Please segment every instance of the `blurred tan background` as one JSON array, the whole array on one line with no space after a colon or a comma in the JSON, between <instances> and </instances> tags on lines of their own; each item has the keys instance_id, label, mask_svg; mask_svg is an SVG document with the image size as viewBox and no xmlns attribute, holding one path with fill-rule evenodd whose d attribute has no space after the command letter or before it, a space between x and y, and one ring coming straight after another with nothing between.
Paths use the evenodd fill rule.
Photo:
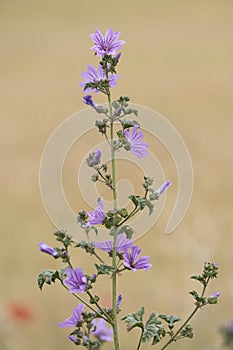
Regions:
<instances>
[{"instance_id":1,"label":"blurred tan background","mask_svg":"<svg viewBox=\"0 0 233 350\"><path fill-rule=\"evenodd\" d=\"M119 67L120 80L114 92L116 97L120 94L129 94L132 102L146 106L158 111L176 127L184 139L190 152L194 169L195 182L191 206L179 228L171 235L164 234L164 228L175 200L177 179L174 166L164 150L158 145L158 155L166 170L166 174L174 183L173 189L168 193L165 212L154 229L137 242L146 254L151 255L153 267L150 271L128 274L120 279L119 289L124 295L122 306L123 314L145 305L148 313L152 308L160 313L176 314L184 317L193 309L192 300L187 292L199 286L188 277L201 271L203 262L209 259L220 263L220 278L211 284L209 292L222 291L218 306L209 307L199 313L193 322L195 338L172 345L171 349L222 349L218 329L219 325L233 316L232 243L232 200L233 196L232 175L232 142L233 32L233 1L222 0L186 1L182 0L110 1L47 0L35 1L1 0L0 4L1 138L1 171L0 175L1 195L1 231L0 348L14 350L53 350L71 349L75 346L65 337L70 329L58 330L57 323L69 317L77 302L57 285L46 287L42 294L37 288L36 279L39 272L46 268L56 268L57 264L50 257L38 252L38 242L45 241L49 244L54 245L52 233L55 229L44 210L40 197L38 179L40 160L45 145L52 132L64 119L84 107L82 101L82 92L79 86L81 72L85 70L88 63L97 63L90 49L92 43L89 36L97 27L104 32L109 27L121 32L121 38L127 42L122 49L123 54ZM84 206L79 196L76 181L77 164L83 157L85 148L83 144L75 146L67 160L64 171L64 182L68 198L76 212ZM128 339L122 325L122 349L131 350L139 337L136 329ZM103 301L108 305L109 295L102 286Z\"/></svg>"}]
</instances>

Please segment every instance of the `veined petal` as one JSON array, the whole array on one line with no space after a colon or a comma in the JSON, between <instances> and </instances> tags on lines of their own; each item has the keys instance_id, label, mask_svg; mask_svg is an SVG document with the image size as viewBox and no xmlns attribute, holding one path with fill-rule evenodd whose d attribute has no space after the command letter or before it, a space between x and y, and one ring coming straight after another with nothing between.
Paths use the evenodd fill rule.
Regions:
<instances>
[{"instance_id":1,"label":"veined petal","mask_svg":"<svg viewBox=\"0 0 233 350\"><path fill-rule=\"evenodd\" d=\"M90 34L90 36L93 41L95 45L91 47L91 50L94 50L98 56L102 57L105 55L111 55L117 53L115 52L121 48L121 47L125 42L122 40L118 40L119 36L120 36L120 32L113 32L111 28L109 28L106 32L104 37L103 34L97 29L96 28L95 34Z\"/></svg>"}]
</instances>

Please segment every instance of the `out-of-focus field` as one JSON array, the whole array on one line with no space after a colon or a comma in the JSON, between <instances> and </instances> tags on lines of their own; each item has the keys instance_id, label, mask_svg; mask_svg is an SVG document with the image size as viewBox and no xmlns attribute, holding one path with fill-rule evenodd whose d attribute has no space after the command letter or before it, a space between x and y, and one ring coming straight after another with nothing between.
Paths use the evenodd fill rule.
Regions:
<instances>
[{"instance_id":1,"label":"out-of-focus field","mask_svg":"<svg viewBox=\"0 0 233 350\"><path fill-rule=\"evenodd\" d=\"M122 49L123 53L119 68L121 78L113 94L129 94L133 102L157 110L177 128L186 142L193 162L195 181L191 206L182 223L172 235L165 235L164 229L176 197L177 189L177 176L172 161L158 143L158 156L166 171L166 175L174 184L167 196L165 212L155 227L138 241L145 254L151 255L153 268L145 273L141 271L123 276L120 281L119 290L124 296L122 306L123 314L145 305L148 314L152 308L160 313L176 314L184 317L193 309L192 300L188 292L199 285L188 277L201 271L204 260L218 261L220 265L220 278L211 284L209 292L222 291L219 304L201 311L192 322L195 330L195 338L173 345L170 349L220 350L221 344L218 329L220 324L233 317L232 238L233 232L232 205L233 191L232 180L233 100L232 96L233 80L233 2L225 0L187 1L178 0L162 1L85 1L71 0L13 1L1 0L0 5L0 29L1 149L1 170L0 175L1 197L1 245L0 264L1 278L0 301L1 312L0 327L0 348L4 350L52 350L73 349L74 345L66 337L69 330L57 329L57 323L69 317L76 302L57 285L46 287L43 293L38 290L36 280L38 273L45 268L56 268L56 261L38 252L38 242L45 241L49 244L54 245L52 233L55 229L44 210L39 192L38 175L42 151L51 133L64 119L82 108L82 92L79 86L80 75L88 63L96 64L96 60L89 49L92 44L89 35L97 27L103 31L109 27L122 32L121 36L126 42ZM83 140L71 150L64 167L64 185L69 201L76 212L85 207L78 190L76 177L79 163L85 155L85 145ZM122 349L129 350L134 348L138 335L136 329L128 339L122 325ZM107 306L110 299L105 284L99 289ZM17 311L17 306L28 308L29 314ZM79 264L89 264L84 256Z\"/></svg>"}]
</instances>

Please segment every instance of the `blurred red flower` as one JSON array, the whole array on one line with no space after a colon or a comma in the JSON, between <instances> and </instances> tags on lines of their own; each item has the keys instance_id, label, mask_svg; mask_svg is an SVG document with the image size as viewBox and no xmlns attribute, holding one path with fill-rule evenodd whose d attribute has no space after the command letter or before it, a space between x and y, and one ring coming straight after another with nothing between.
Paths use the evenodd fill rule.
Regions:
<instances>
[{"instance_id":1,"label":"blurred red flower","mask_svg":"<svg viewBox=\"0 0 233 350\"><path fill-rule=\"evenodd\" d=\"M12 321L26 323L33 321L35 316L33 311L31 307L27 304L21 302L13 301L8 304L8 309L9 315L12 320Z\"/></svg>"}]
</instances>

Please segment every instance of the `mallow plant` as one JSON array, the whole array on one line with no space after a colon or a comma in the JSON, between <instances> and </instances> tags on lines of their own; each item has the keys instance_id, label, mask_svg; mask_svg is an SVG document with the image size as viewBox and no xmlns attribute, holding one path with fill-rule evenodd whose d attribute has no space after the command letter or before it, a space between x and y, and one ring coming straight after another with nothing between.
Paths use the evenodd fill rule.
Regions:
<instances>
[{"instance_id":1,"label":"mallow plant","mask_svg":"<svg viewBox=\"0 0 233 350\"><path fill-rule=\"evenodd\" d=\"M48 269L41 272L38 277L38 284L41 291L45 284L50 285L54 282L58 282L77 302L76 306L58 326L70 328L68 339L77 347L85 347L90 350L98 350L107 342L112 342L112 349L117 350L126 348L126 344L120 344L120 334L122 327L126 327L128 332L138 332L138 336L130 339L130 349L140 350L144 343L148 342L162 350L182 339L193 337L193 329L190 323L191 319L197 311L207 305L217 304L220 292L206 296L206 290L210 280L216 278L218 273L218 263L205 262L202 273L191 277L202 285L200 291L193 290L190 293L194 301L193 311L184 321L178 316L152 311L148 313L143 306L126 314L121 311L122 299L127 303L123 295L118 294L117 287L124 273L136 273L140 270L146 271L152 268L150 257L143 252L134 242L134 231L130 224L132 218L138 213L144 210L148 210L148 215L152 215L156 202L172 184L168 180L154 188L154 179L146 174L142 180L142 188L141 195L134 193L129 195L130 209L118 206L118 201L116 167L117 167L116 152L130 152L139 159L148 155L149 145L144 140L144 135L139 124L138 111L130 107L130 100L128 96L121 96L113 101L112 96L112 90L116 85L119 78L117 71L118 64L121 58L121 47L126 43L119 39L121 33L108 29L104 36L97 28L95 33L90 35L94 45L91 48L99 62L97 66L88 65L86 71L82 73L83 80L80 84L84 92L83 103L96 111L98 118L94 122L97 130L103 137L109 146L110 156L110 165L102 162L102 149L98 148L87 156L85 164L93 169L91 179L94 183L99 182L101 186L106 186L112 195L113 203L111 210L106 211L103 198L96 198L96 209L90 212L81 209L77 216L77 223L80 227L80 235L83 239L77 242L70 233L62 229L54 233L57 243L54 248L41 241L39 245L40 251L47 254L61 262L61 266L56 270ZM112 300L110 309L105 306L101 299L101 295L95 294L95 286L103 277L109 281L109 292ZM71 256L75 255L77 260L79 255L77 250L82 250L94 260L92 274L87 274L81 260L74 267ZM100 94L107 99L107 106L96 104L94 94ZM100 239L100 227L108 232L109 236L107 240Z\"/></svg>"}]
</instances>

